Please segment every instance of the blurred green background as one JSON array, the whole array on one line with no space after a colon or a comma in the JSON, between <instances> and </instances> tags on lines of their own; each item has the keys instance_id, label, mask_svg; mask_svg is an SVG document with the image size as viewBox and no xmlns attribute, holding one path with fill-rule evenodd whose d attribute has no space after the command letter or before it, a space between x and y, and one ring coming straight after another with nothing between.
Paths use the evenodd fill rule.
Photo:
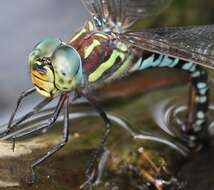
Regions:
<instances>
[{"instance_id":1,"label":"blurred green background","mask_svg":"<svg viewBox=\"0 0 214 190\"><path fill-rule=\"evenodd\" d=\"M152 19L148 25L148 26L152 26L151 25L155 27L160 26L160 27L167 26L181 26L196 25L200 25L213 24L214 18L214 13L213 15L214 7L214 1L212 0L174 0L169 8L160 15L152 18Z\"/></svg>"}]
</instances>

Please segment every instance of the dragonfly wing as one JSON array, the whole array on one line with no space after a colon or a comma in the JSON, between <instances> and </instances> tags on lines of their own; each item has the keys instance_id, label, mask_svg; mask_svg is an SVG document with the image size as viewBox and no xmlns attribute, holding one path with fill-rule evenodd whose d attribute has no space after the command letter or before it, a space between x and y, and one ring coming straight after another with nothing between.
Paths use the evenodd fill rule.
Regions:
<instances>
[{"instance_id":1,"label":"dragonfly wing","mask_svg":"<svg viewBox=\"0 0 214 190\"><path fill-rule=\"evenodd\" d=\"M170 4L171 0L82 0L83 3L92 15L96 15L102 18L106 18L110 25L114 24L113 25L118 28L119 26L119 30L122 31L126 30L129 27L135 22L140 19L149 16L158 14L164 10Z\"/></svg>"},{"instance_id":2,"label":"dragonfly wing","mask_svg":"<svg viewBox=\"0 0 214 190\"><path fill-rule=\"evenodd\" d=\"M121 35L121 39L130 45L134 46L153 52L168 55L173 57L177 57L181 59L195 63L209 68L214 69L214 25L208 25L206 26L184 27L170 28L148 29L138 32L127 32Z\"/></svg>"}]
</instances>

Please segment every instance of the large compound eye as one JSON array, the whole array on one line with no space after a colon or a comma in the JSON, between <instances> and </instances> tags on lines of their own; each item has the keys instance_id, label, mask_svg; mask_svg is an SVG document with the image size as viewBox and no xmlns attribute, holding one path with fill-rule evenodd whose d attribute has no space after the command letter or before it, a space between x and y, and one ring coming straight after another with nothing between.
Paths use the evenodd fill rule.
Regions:
<instances>
[{"instance_id":1,"label":"large compound eye","mask_svg":"<svg viewBox=\"0 0 214 190\"><path fill-rule=\"evenodd\" d=\"M29 63L30 67L31 77L33 83L36 87L37 91L42 95L47 97L51 97L57 94L58 90L55 86L54 81L54 72L51 64L51 60L50 58L55 50L63 43L58 39L56 38L46 38L37 44L33 49L29 57Z\"/></svg>"},{"instance_id":2,"label":"large compound eye","mask_svg":"<svg viewBox=\"0 0 214 190\"><path fill-rule=\"evenodd\" d=\"M82 66L81 59L79 54L73 47L65 45L63 45L56 49L56 50L53 54L52 58L51 59L52 64L55 75L55 83L58 89L65 91L69 91L75 88L79 85L81 84L82 78Z\"/></svg>"},{"instance_id":3,"label":"large compound eye","mask_svg":"<svg viewBox=\"0 0 214 190\"><path fill-rule=\"evenodd\" d=\"M42 59L44 57L48 57L52 56L53 53L57 48L58 47L62 44L61 40L57 38L47 38L45 39L40 42L35 46L30 54L29 58L29 62L30 66L34 66L32 65L40 58Z\"/></svg>"}]
</instances>

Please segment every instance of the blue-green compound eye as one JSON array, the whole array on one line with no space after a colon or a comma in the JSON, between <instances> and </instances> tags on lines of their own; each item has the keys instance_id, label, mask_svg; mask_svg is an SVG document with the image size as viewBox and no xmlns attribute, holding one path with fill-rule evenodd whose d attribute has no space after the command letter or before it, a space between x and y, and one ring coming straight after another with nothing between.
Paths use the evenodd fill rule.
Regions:
<instances>
[{"instance_id":1,"label":"blue-green compound eye","mask_svg":"<svg viewBox=\"0 0 214 190\"><path fill-rule=\"evenodd\" d=\"M58 47L62 44L61 40L57 38L53 38L49 37L51 38L47 38L38 43L33 49L29 57L29 64L32 66L38 58L49 57L50 57L57 48Z\"/></svg>"},{"instance_id":2,"label":"blue-green compound eye","mask_svg":"<svg viewBox=\"0 0 214 190\"><path fill-rule=\"evenodd\" d=\"M56 49L52 56L51 60L54 72L55 78L55 84L58 89L64 91L68 91L72 90L76 88L81 84L83 77L82 70L82 66L81 59L79 54L73 47L65 45L62 45Z\"/></svg>"}]
</instances>

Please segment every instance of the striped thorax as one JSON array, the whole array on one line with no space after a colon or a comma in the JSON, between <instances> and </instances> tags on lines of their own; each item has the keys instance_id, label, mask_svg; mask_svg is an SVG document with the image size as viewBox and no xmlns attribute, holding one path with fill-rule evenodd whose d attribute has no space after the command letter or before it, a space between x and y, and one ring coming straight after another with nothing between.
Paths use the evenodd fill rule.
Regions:
<instances>
[{"instance_id":1,"label":"striped thorax","mask_svg":"<svg viewBox=\"0 0 214 190\"><path fill-rule=\"evenodd\" d=\"M130 65L134 55L130 53L126 44L122 43L117 35L113 33L109 33L105 32L97 31L94 24L89 21L87 25L81 30L74 35L68 43L73 46L78 51L80 55L82 60L83 68L85 83L90 86L94 86L96 87L100 85L104 84L113 80L119 78L124 75L128 69Z\"/></svg>"}]
</instances>

